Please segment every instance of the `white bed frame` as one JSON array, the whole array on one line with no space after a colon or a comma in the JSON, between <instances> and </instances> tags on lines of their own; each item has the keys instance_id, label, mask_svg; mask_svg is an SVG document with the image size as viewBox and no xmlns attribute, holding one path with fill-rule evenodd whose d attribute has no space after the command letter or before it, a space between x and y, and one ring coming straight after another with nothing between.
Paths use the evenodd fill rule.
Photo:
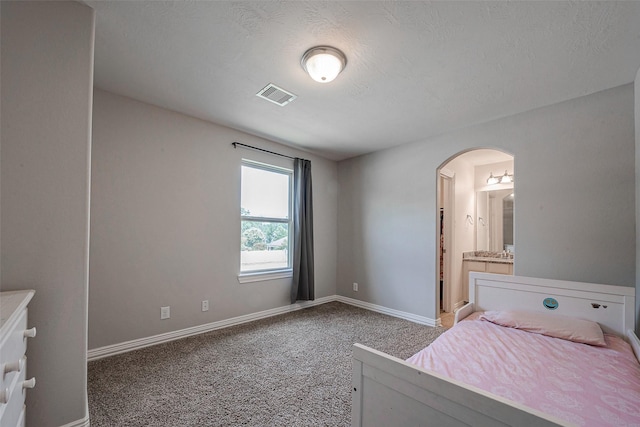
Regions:
<instances>
[{"instance_id":1,"label":"white bed frame","mask_svg":"<svg viewBox=\"0 0 640 427\"><path fill-rule=\"evenodd\" d=\"M394 357L359 344L353 344L352 426L488 426L516 426L520 427L541 426L571 426L567 422L433 372L425 370ZM558 303L554 313L597 321L605 332L617 334L628 339L640 363L640 342L634 332L635 288L483 273L470 273L469 290L470 302L456 312L456 323L474 311L507 310L549 311L543 304L543 300L550 297L555 299Z\"/></svg>"}]
</instances>

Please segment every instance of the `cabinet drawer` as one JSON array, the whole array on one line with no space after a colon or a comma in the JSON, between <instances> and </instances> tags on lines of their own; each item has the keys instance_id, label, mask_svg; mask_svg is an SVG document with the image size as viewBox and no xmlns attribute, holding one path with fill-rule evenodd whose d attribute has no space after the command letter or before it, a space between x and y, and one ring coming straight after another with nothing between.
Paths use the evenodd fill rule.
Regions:
<instances>
[{"instance_id":1,"label":"cabinet drawer","mask_svg":"<svg viewBox=\"0 0 640 427\"><path fill-rule=\"evenodd\" d=\"M486 263L481 261L466 261L465 260L464 265L467 270L468 271L485 272L486 267Z\"/></svg>"},{"instance_id":2,"label":"cabinet drawer","mask_svg":"<svg viewBox=\"0 0 640 427\"><path fill-rule=\"evenodd\" d=\"M511 264L503 263L487 263L487 272L491 273L502 274L510 274L510 268Z\"/></svg>"}]
</instances>

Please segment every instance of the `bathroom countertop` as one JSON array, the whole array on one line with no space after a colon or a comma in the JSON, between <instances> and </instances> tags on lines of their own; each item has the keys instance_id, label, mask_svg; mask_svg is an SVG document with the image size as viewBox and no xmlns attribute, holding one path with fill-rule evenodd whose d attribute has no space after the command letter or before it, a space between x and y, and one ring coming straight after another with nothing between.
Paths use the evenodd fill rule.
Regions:
<instances>
[{"instance_id":1,"label":"bathroom countertop","mask_svg":"<svg viewBox=\"0 0 640 427\"><path fill-rule=\"evenodd\" d=\"M487 257L477 257L471 256L473 257L467 257L463 258L463 262L466 261L488 262L493 263L509 264L513 264L515 259L511 258L507 258Z\"/></svg>"},{"instance_id":2,"label":"bathroom countertop","mask_svg":"<svg viewBox=\"0 0 640 427\"><path fill-rule=\"evenodd\" d=\"M471 251L467 252L463 252L463 261L471 261L484 262L506 264L513 264L514 262L513 253L507 253L510 256L504 257L501 252L485 251Z\"/></svg>"}]
</instances>

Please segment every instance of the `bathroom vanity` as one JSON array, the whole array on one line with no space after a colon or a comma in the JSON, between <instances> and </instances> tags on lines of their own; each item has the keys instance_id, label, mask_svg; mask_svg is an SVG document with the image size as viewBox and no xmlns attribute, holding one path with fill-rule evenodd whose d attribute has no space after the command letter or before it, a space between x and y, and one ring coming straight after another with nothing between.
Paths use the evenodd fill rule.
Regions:
<instances>
[{"instance_id":1,"label":"bathroom vanity","mask_svg":"<svg viewBox=\"0 0 640 427\"><path fill-rule=\"evenodd\" d=\"M513 275L513 254L509 253L505 255L498 252L480 251L463 252L462 281L463 301L469 301L469 272L483 272L499 274Z\"/></svg>"}]
</instances>

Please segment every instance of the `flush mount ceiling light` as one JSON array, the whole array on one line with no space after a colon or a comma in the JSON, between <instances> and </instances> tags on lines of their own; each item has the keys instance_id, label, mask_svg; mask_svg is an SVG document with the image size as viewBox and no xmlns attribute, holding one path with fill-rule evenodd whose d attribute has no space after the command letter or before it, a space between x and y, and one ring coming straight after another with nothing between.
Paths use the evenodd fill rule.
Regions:
<instances>
[{"instance_id":1,"label":"flush mount ceiling light","mask_svg":"<svg viewBox=\"0 0 640 427\"><path fill-rule=\"evenodd\" d=\"M340 72L345 68L347 61L346 56L338 49L328 46L316 46L306 51L302 57L301 62L302 67L310 76L314 80L321 83L328 83L335 79Z\"/></svg>"}]
</instances>

